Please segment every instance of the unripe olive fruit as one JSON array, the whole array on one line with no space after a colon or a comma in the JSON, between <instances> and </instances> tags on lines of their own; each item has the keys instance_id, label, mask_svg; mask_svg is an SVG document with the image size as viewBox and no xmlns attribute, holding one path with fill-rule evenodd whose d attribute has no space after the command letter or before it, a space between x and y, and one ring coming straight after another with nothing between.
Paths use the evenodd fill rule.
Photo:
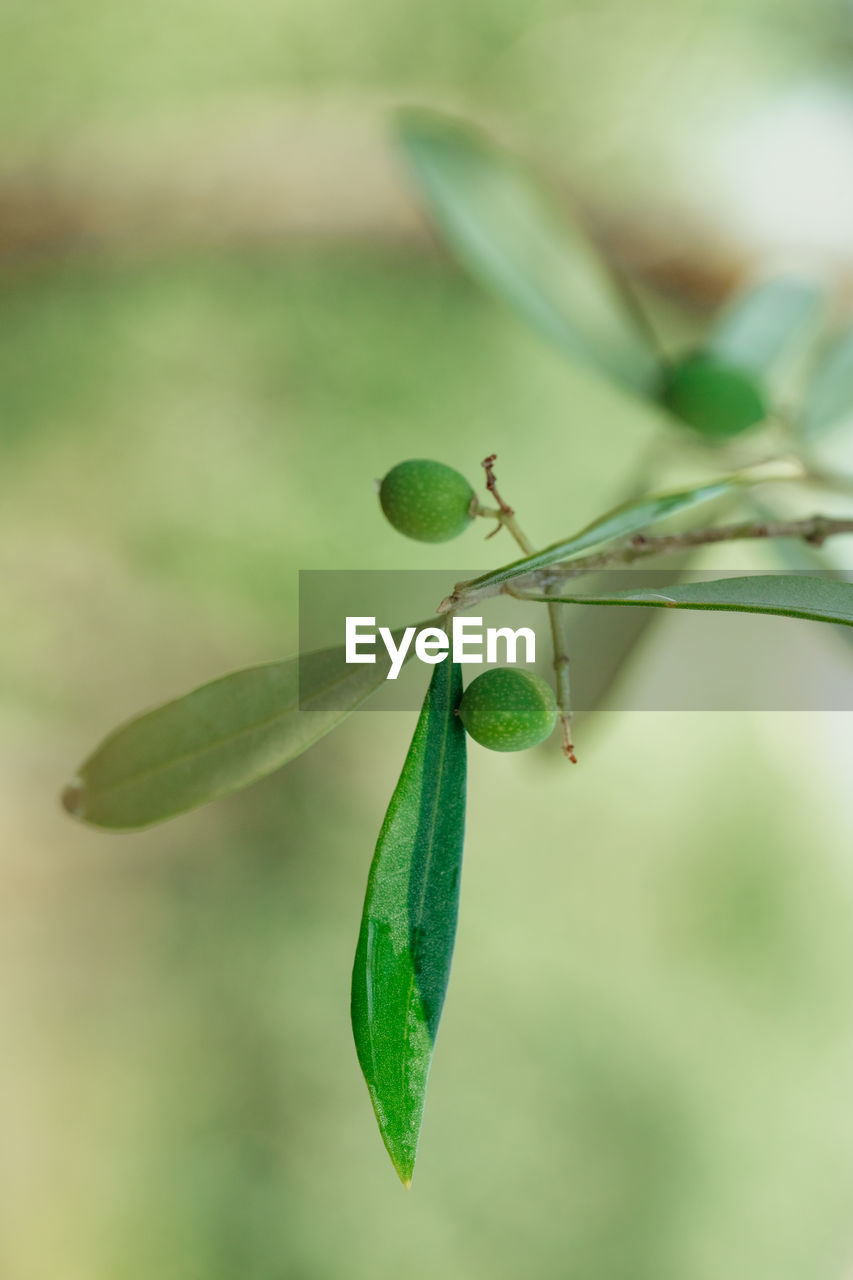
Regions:
<instances>
[{"instance_id":1,"label":"unripe olive fruit","mask_svg":"<svg viewBox=\"0 0 853 1280\"><path fill-rule=\"evenodd\" d=\"M454 538L465 531L473 518L472 508L475 498L474 490L464 476L449 466L432 460L414 459L397 464L381 481L379 496L382 509L390 523L405 536L424 542L443 542Z\"/></svg>"},{"instance_id":2,"label":"unripe olive fruit","mask_svg":"<svg viewBox=\"0 0 853 1280\"><path fill-rule=\"evenodd\" d=\"M519 668L503 667L489 670L476 677L467 688L460 703L459 714L466 730L475 741L492 750L506 752L526 749L537 745L550 735L556 722L557 710L554 694L550 685L537 674Z\"/></svg>"},{"instance_id":3,"label":"unripe olive fruit","mask_svg":"<svg viewBox=\"0 0 853 1280\"><path fill-rule=\"evenodd\" d=\"M707 437L724 438L737 435L764 420L769 412L764 390L752 372L707 353L698 353L687 357L667 373L661 393L661 400L675 416Z\"/></svg>"}]
</instances>

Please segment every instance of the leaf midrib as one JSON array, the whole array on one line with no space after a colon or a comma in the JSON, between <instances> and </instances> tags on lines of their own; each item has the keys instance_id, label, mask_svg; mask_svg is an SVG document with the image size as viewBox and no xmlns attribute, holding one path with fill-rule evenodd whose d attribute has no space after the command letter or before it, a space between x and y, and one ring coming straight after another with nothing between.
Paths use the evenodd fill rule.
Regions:
<instances>
[{"instance_id":1,"label":"leaf midrib","mask_svg":"<svg viewBox=\"0 0 853 1280\"><path fill-rule=\"evenodd\" d=\"M712 611L749 613L787 617L794 619L819 621L834 625L853 626L853 618L837 614L833 611L816 612L803 609L756 604L688 601L663 597L655 599L584 596L555 598L557 603L609 606L624 606L681 609L696 611ZM553 598L547 597L532 597L543 602Z\"/></svg>"},{"instance_id":2,"label":"leaf midrib","mask_svg":"<svg viewBox=\"0 0 853 1280\"><path fill-rule=\"evenodd\" d=\"M427 888L435 847L435 833L439 803L444 783L444 772L451 722L450 717L453 713L452 709L444 721L437 774L438 784L435 789L435 793L430 821L428 849L418 910L413 922L415 928L419 927L422 920ZM403 1098L407 1097L407 1072L410 1019L406 1015L404 1029L403 1047L404 1051L401 1066ZM412 956L412 973L406 1000L406 1010L411 1006L416 976L415 971L414 956ZM450 673L448 681L452 691L452 665L448 661L447 668ZM451 701L448 690L448 706Z\"/></svg>"},{"instance_id":3,"label":"leaf midrib","mask_svg":"<svg viewBox=\"0 0 853 1280\"><path fill-rule=\"evenodd\" d=\"M176 766L192 760L199 760L240 739L264 730L297 711L302 711L308 714L322 715L324 710L317 708L300 708L298 696L284 708L272 715L211 740L203 746L171 757L165 762L121 778L115 781L98 785L96 789L101 794L117 791L146 781ZM346 677L340 677L314 691L312 698L319 697L343 683ZM370 688L341 714L342 719L369 697L376 689Z\"/></svg>"}]
</instances>

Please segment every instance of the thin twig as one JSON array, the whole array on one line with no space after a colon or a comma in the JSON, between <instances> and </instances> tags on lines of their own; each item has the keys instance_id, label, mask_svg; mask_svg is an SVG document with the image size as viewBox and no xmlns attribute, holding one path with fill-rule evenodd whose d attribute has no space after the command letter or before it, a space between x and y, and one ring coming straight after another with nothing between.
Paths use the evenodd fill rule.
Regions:
<instances>
[{"instance_id":1,"label":"thin twig","mask_svg":"<svg viewBox=\"0 0 853 1280\"><path fill-rule=\"evenodd\" d=\"M562 750L567 759L573 763L577 762L571 727L572 714L568 643L565 624L565 606L556 603L547 605L551 630L557 703L562 732ZM494 465L498 455L492 454L481 463L486 473L486 487L498 504L499 512L499 528L505 526L525 555L535 554L535 548L517 522L514 511L502 498L497 488Z\"/></svg>"},{"instance_id":2,"label":"thin twig","mask_svg":"<svg viewBox=\"0 0 853 1280\"><path fill-rule=\"evenodd\" d=\"M576 764L577 758L572 733L572 705L570 675L570 656L568 646L567 617L566 606L558 603L547 603L553 643L553 659L559 716L561 724L563 753L570 762Z\"/></svg>"},{"instance_id":3,"label":"thin twig","mask_svg":"<svg viewBox=\"0 0 853 1280\"><path fill-rule=\"evenodd\" d=\"M500 511L504 516L509 517L514 516L514 511L502 498L497 488L496 477L494 471L494 464L497 459L497 454L492 454L483 460L482 465L486 474L486 484L487 490L491 493L498 505Z\"/></svg>"},{"instance_id":4,"label":"thin twig","mask_svg":"<svg viewBox=\"0 0 853 1280\"><path fill-rule=\"evenodd\" d=\"M470 584L462 583L438 606L438 612L463 611L484 600L502 594L513 595L532 586L546 591L555 585L604 569L630 566L638 560L675 553L700 546L745 540L799 539L819 549L830 537L853 534L853 517L839 518L816 515L801 520L756 520L654 537L638 534L601 552L554 564L507 581L466 591Z\"/></svg>"},{"instance_id":5,"label":"thin twig","mask_svg":"<svg viewBox=\"0 0 853 1280\"><path fill-rule=\"evenodd\" d=\"M853 534L853 518L835 518L822 515L796 520L753 520L667 535L651 537L638 533L629 540L604 551L531 573L526 580L545 586L607 568L629 566L638 560L660 555L671 554L695 547L736 541L790 538L801 540L819 549L829 537Z\"/></svg>"}]
</instances>

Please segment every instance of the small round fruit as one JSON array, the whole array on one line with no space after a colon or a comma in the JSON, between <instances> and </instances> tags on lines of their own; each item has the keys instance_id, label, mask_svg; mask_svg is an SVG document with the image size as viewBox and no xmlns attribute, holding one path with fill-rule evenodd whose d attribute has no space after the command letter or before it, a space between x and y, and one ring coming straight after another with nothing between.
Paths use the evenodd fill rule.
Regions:
<instances>
[{"instance_id":1,"label":"small round fruit","mask_svg":"<svg viewBox=\"0 0 853 1280\"><path fill-rule=\"evenodd\" d=\"M751 372L706 353L698 353L685 358L668 373L661 394L662 401L675 416L707 437L724 438L735 436L764 420L768 411L764 390Z\"/></svg>"},{"instance_id":2,"label":"small round fruit","mask_svg":"<svg viewBox=\"0 0 853 1280\"><path fill-rule=\"evenodd\" d=\"M472 519L472 505L475 499L474 490L463 475L452 468L436 461L416 459L400 463L389 471L381 483L379 497L383 512L393 527L406 536L420 541L437 543L451 540L466 530Z\"/></svg>"},{"instance_id":3,"label":"small round fruit","mask_svg":"<svg viewBox=\"0 0 853 1280\"><path fill-rule=\"evenodd\" d=\"M460 703L459 714L465 728L473 739L488 749L506 752L527 749L545 740L553 730L557 716L555 697L550 685L537 674L518 668L504 667L489 670L476 677L467 688Z\"/></svg>"}]
</instances>

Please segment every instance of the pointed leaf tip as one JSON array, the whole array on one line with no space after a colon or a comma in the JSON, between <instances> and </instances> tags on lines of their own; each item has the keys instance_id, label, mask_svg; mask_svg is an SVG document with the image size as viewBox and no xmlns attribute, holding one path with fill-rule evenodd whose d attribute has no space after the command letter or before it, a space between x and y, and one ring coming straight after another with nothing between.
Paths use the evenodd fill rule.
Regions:
<instances>
[{"instance_id":1,"label":"pointed leaf tip","mask_svg":"<svg viewBox=\"0 0 853 1280\"><path fill-rule=\"evenodd\" d=\"M70 816L82 819L85 815L86 790L82 779L78 776L65 786L61 794L60 799L62 806Z\"/></svg>"}]
</instances>

